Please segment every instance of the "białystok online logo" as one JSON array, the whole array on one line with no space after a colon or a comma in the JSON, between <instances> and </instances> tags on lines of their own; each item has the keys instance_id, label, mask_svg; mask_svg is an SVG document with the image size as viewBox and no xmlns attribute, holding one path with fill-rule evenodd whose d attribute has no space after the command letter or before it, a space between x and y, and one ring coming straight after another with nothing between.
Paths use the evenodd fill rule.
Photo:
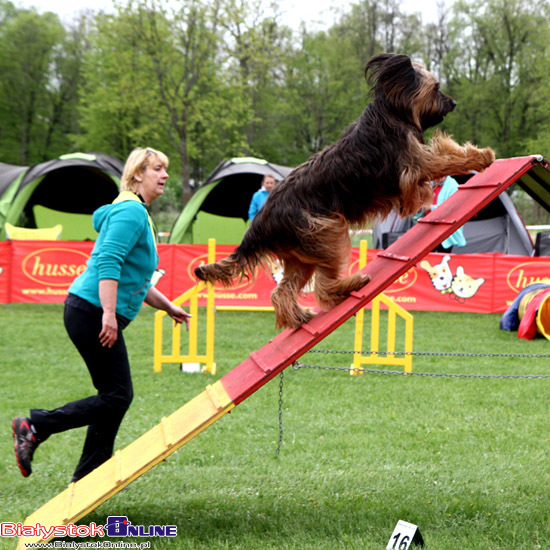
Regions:
<instances>
[{"instance_id":1,"label":"bia\u0142ystok online logo","mask_svg":"<svg viewBox=\"0 0 550 550\"><path fill-rule=\"evenodd\" d=\"M108 516L106 525L97 525L93 523L87 526L74 524L51 526L47 527L39 523L34 525L24 525L20 523L0 523L0 537L38 537L45 541L53 538L72 537L70 538L80 537L177 537L177 525L132 525L126 516Z\"/></svg>"}]
</instances>

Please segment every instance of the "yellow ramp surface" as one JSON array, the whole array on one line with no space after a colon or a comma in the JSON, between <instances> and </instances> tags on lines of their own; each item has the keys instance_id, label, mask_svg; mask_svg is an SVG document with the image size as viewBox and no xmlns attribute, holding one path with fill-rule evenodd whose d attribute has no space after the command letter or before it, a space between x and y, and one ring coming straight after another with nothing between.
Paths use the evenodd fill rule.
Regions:
<instances>
[{"instance_id":1,"label":"yellow ramp surface","mask_svg":"<svg viewBox=\"0 0 550 550\"><path fill-rule=\"evenodd\" d=\"M48 502L25 520L25 525L32 526L41 525L46 530L51 527L71 524L77 521L125 487L135 479L153 467L228 412L235 406L227 394L222 384L218 381L169 416L162 419L160 423L123 449L116 451L113 457L76 483L71 483L68 488ZM47 542L40 536L19 538L18 550L24 550L27 543Z\"/></svg>"}]
</instances>

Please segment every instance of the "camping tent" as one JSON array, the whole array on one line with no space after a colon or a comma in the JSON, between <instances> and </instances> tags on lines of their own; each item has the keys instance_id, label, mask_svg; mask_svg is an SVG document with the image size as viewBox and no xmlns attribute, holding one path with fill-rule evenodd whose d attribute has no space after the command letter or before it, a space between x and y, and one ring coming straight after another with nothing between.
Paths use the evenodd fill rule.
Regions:
<instances>
[{"instance_id":1,"label":"camping tent","mask_svg":"<svg viewBox=\"0 0 550 550\"><path fill-rule=\"evenodd\" d=\"M4 224L7 222L19 227L40 228L50 227L59 224L63 225L61 240L95 240L97 234L92 227L91 214L100 206L111 202L117 196L124 164L119 159L103 153L74 153L29 167L11 165L0 163L0 239L6 239Z\"/></svg>"},{"instance_id":2,"label":"camping tent","mask_svg":"<svg viewBox=\"0 0 550 550\"><path fill-rule=\"evenodd\" d=\"M466 245L462 247L452 247L451 253L458 254L468 254L488 252L495 252L531 256L535 253L532 240L526 227L518 213L508 193L502 193L475 216L463 226L464 235L466 239ZM412 226L412 217L401 218L393 211L386 219L373 226L373 244L374 248L382 249L387 247ZM461 184L471 176L453 176Z\"/></svg>"},{"instance_id":3,"label":"camping tent","mask_svg":"<svg viewBox=\"0 0 550 550\"><path fill-rule=\"evenodd\" d=\"M209 238L215 238L218 244L236 244L240 242L247 226L248 209L252 196L260 187L263 176L270 173L277 181L281 181L291 172L292 168L270 163L266 160L249 157L240 157L221 162L205 181L197 189L173 225L169 239L169 243L183 243L206 244Z\"/></svg>"}]
</instances>

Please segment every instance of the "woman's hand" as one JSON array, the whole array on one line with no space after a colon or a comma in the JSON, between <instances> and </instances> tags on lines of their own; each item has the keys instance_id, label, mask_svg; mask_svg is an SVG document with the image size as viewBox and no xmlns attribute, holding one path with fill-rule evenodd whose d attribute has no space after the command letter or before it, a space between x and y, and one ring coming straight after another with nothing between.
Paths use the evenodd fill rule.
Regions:
<instances>
[{"instance_id":1,"label":"woman's hand","mask_svg":"<svg viewBox=\"0 0 550 550\"><path fill-rule=\"evenodd\" d=\"M100 342L103 347L112 348L118 337L118 323L116 317L116 308L118 285L118 281L111 279L103 279L99 281L99 296L103 311L102 322L102 329L99 335Z\"/></svg>"},{"instance_id":2,"label":"woman's hand","mask_svg":"<svg viewBox=\"0 0 550 550\"><path fill-rule=\"evenodd\" d=\"M102 329L99 335L100 342L103 347L111 348L117 340L118 334L118 324L115 313L104 312L102 318Z\"/></svg>"},{"instance_id":3,"label":"woman's hand","mask_svg":"<svg viewBox=\"0 0 550 550\"><path fill-rule=\"evenodd\" d=\"M170 302L170 307L166 311L169 316L174 320L175 324L181 323L185 323L186 329L189 330L189 323L192 315L186 312L181 308L177 306Z\"/></svg>"}]
</instances>

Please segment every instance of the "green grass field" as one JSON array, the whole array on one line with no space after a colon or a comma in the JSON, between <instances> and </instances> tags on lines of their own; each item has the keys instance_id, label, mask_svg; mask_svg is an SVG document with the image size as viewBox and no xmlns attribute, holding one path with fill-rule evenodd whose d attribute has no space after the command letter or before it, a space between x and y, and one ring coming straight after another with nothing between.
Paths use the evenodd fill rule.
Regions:
<instances>
[{"instance_id":1,"label":"green grass field","mask_svg":"<svg viewBox=\"0 0 550 550\"><path fill-rule=\"evenodd\" d=\"M278 457L279 425L279 380L278 376L222 419L79 522L104 524L108 515L126 515L134 525L177 525L176 539L151 539L152 549L385 549L398 519L417 524L429 549L550 549L549 378L479 378L370 374L353 377L345 370L288 369L284 373L283 408L283 441ZM0 306L0 418L4 435L0 442L0 522L19 522L66 487L81 451L84 428L53 436L37 450L31 478L22 478L13 458L10 417L27 414L30 407L51 408L93 392L86 368L63 330L61 305L8 304ZM135 397L116 441L121 449L231 369L275 335L273 313L217 312L216 316L216 359L218 375L184 374L174 365L165 365L161 373L152 372L153 310L146 306L125 332L133 370ZM414 312L414 351L478 353L549 354L550 343L543 339L527 342L498 329L499 315ZM435 356L415 356L412 367L415 373L498 375L550 375L548 357ZM354 323L351 319L316 347L325 350L353 350ZM309 353L302 359L305 364L348 367L351 355ZM0 550L16 548L16 539L3 537ZM125 542L145 542L134 537Z\"/></svg>"}]
</instances>

